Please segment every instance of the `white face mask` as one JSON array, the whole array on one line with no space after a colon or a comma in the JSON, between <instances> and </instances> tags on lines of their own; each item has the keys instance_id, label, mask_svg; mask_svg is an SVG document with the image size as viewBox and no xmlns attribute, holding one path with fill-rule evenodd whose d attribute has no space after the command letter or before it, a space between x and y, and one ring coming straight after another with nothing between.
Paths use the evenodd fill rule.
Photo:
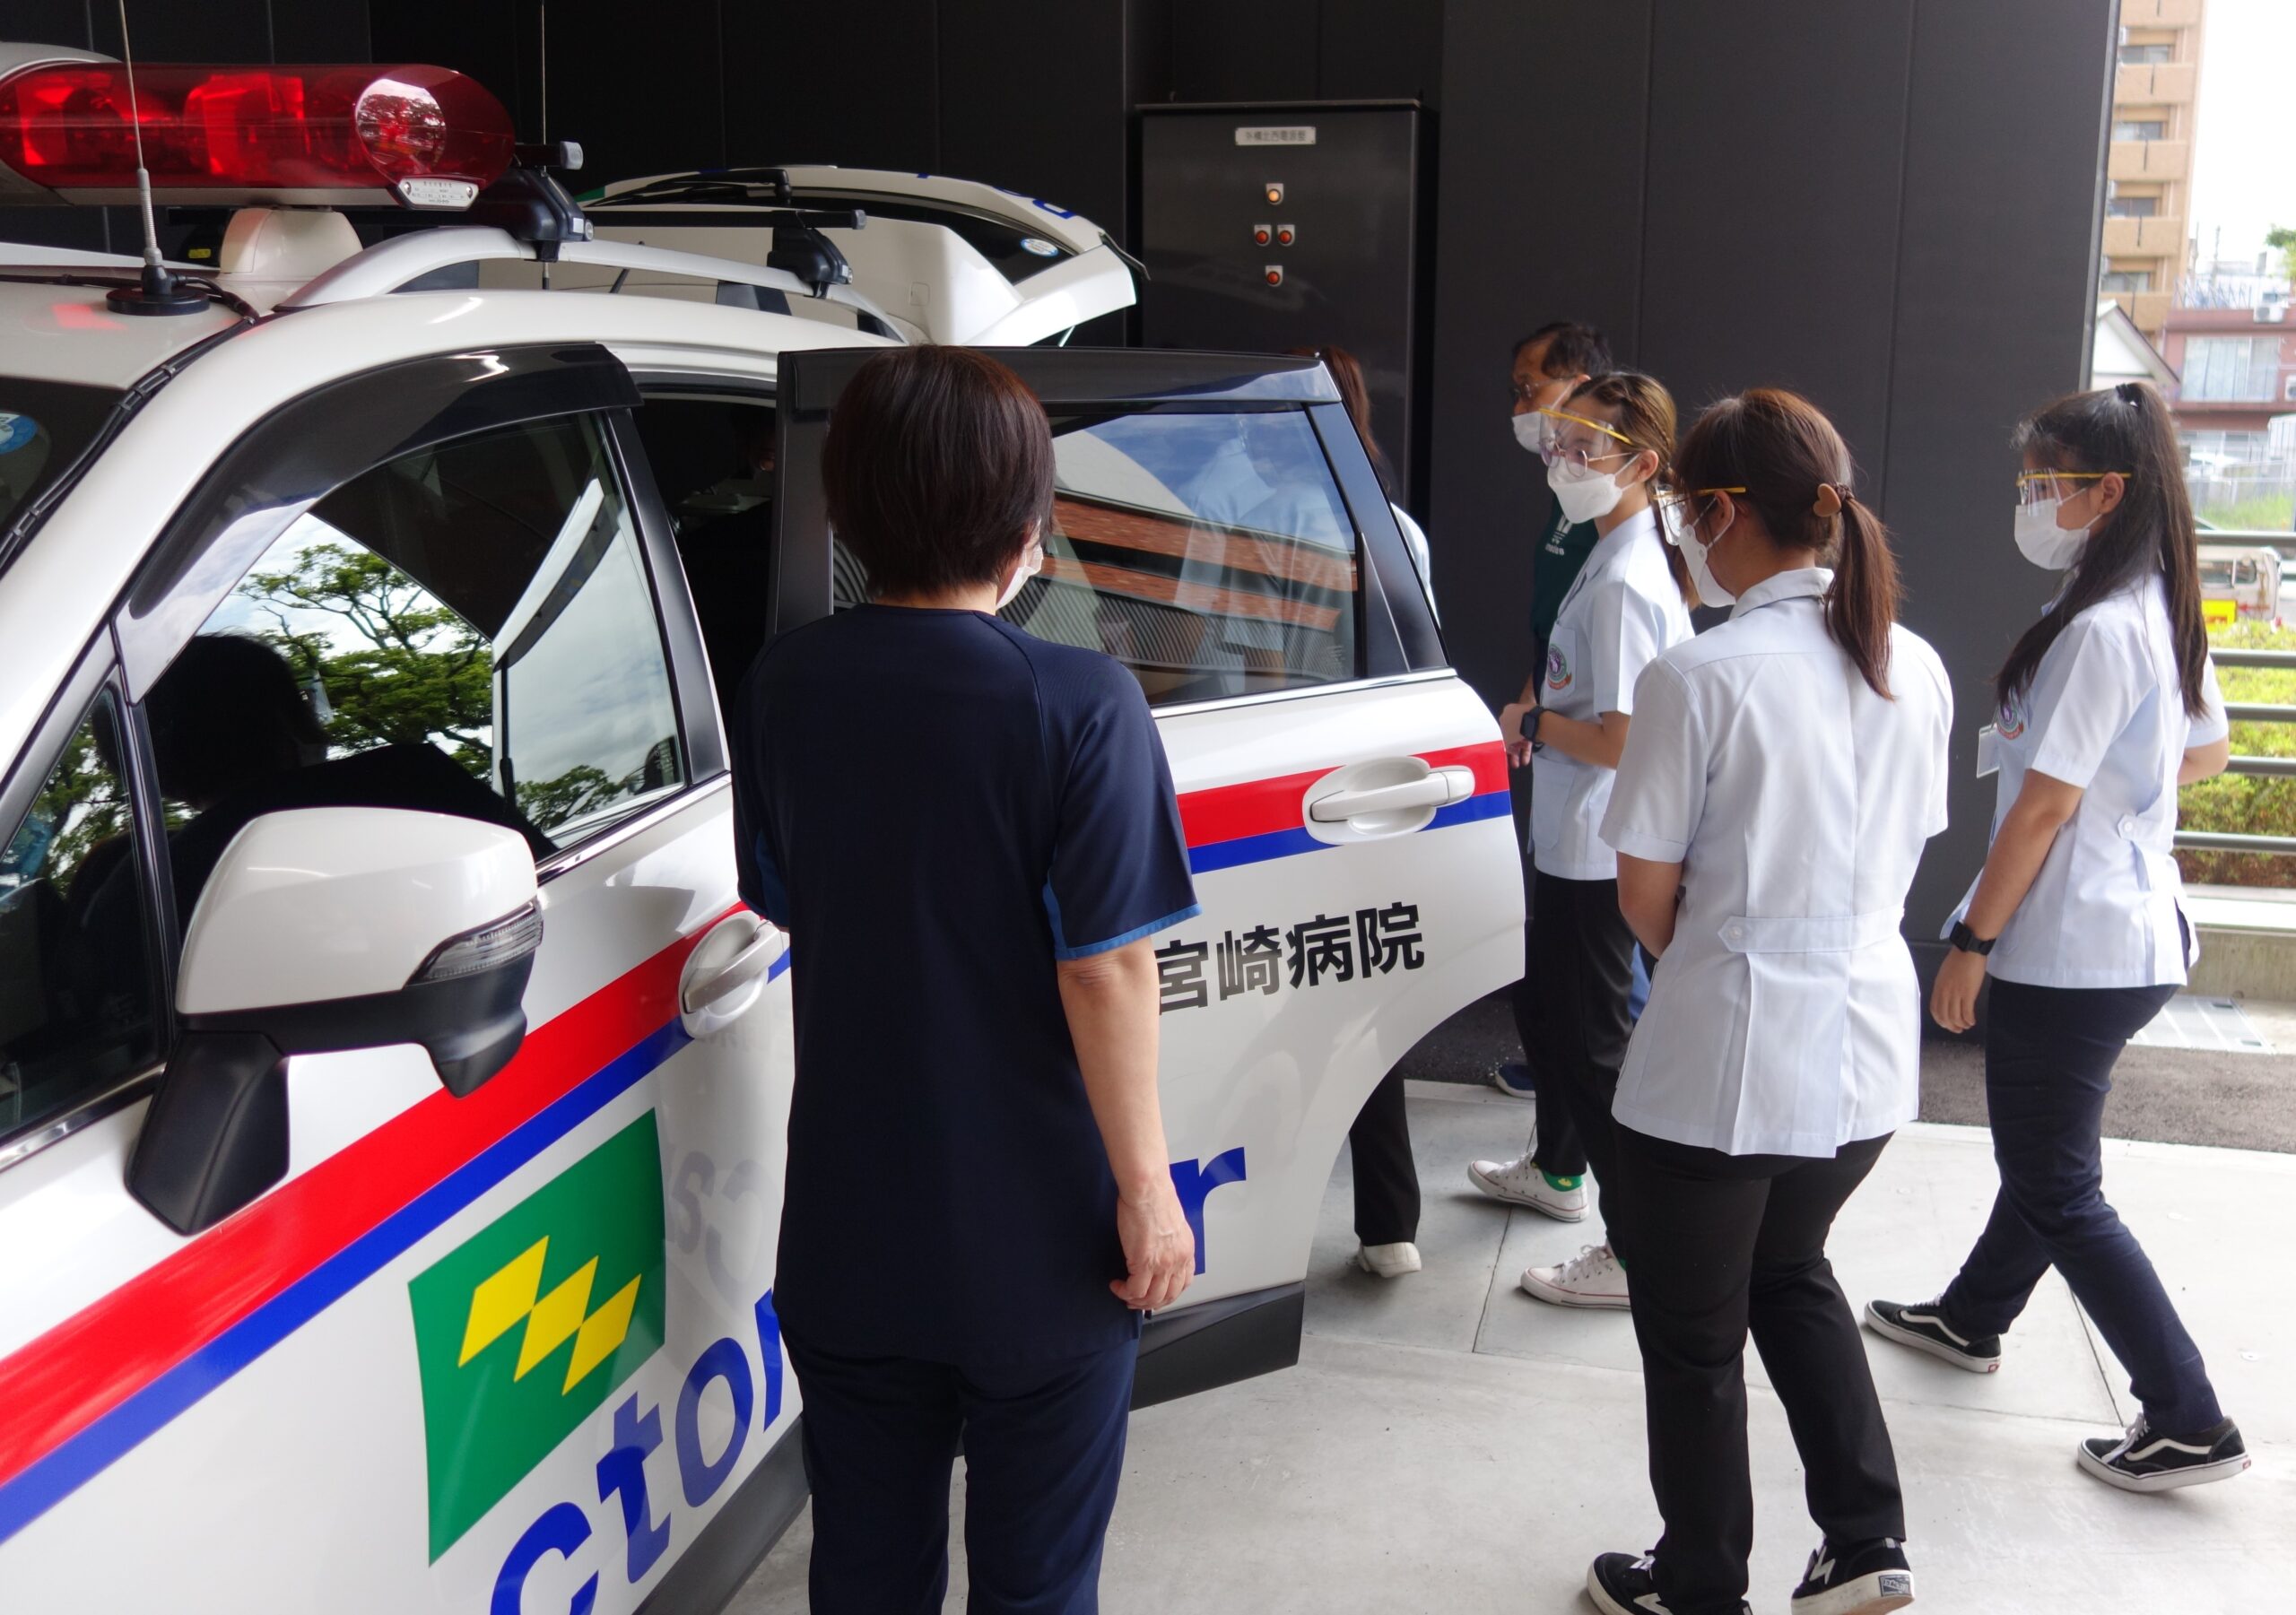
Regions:
<instances>
[{"instance_id":1,"label":"white face mask","mask_svg":"<svg viewBox=\"0 0 2296 1615\"><path fill-rule=\"evenodd\" d=\"M1000 612L1016 597L1024 585L1040 571L1043 560L1043 551L1040 540L1032 536L1023 552L1022 558L1001 593L994 610Z\"/></svg>"},{"instance_id":2,"label":"white face mask","mask_svg":"<svg viewBox=\"0 0 2296 1615\"><path fill-rule=\"evenodd\" d=\"M2029 505L2021 504L2016 510L2014 532L2016 544L2027 560L2044 569L2063 570L2074 565L2083 549L2092 524L2070 530L2057 525L2063 499L2049 499Z\"/></svg>"},{"instance_id":3,"label":"white face mask","mask_svg":"<svg viewBox=\"0 0 2296 1615\"><path fill-rule=\"evenodd\" d=\"M1714 577L1709 560L1710 551L1735 524L1735 510L1731 521L1713 542L1701 542L1698 534L1697 523L1685 519L1681 531L1681 547L1701 605L1717 607L1731 605L1737 600L1735 594L1723 587Z\"/></svg>"},{"instance_id":4,"label":"white face mask","mask_svg":"<svg viewBox=\"0 0 2296 1615\"><path fill-rule=\"evenodd\" d=\"M1612 513L1622 500L1627 490L1611 474L1559 461L1548 468L1548 481L1564 517L1575 525L1587 523Z\"/></svg>"},{"instance_id":5,"label":"white face mask","mask_svg":"<svg viewBox=\"0 0 2296 1615\"><path fill-rule=\"evenodd\" d=\"M1539 453L1544 445L1548 418L1533 410L1512 417L1512 430L1519 447L1535 454Z\"/></svg>"}]
</instances>

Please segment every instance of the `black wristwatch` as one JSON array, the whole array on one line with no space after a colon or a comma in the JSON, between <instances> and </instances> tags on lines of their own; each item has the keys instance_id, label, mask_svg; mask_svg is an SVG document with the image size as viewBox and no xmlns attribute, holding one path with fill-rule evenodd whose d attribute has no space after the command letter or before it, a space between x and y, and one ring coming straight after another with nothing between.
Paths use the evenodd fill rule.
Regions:
<instances>
[{"instance_id":1,"label":"black wristwatch","mask_svg":"<svg viewBox=\"0 0 2296 1615\"><path fill-rule=\"evenodd\" d=\"M1948 938L1950 947L1979 957L1988 955L1996 945L1998 938L1984 939L1978 938L1965 922L1958 920L1952 925Z\"/></svg>"},{"instance_id":2,"label":"black wristwatch","mask_svg":"<svg viewBox=\"0 0 2296 1615\"><path fill-rule=\"evenodd\" d=\"M1535 752L1543 750L1543 744L1538 739L1538 733L1545 710L1543 705L1535 705L1526 710L1518 723L1518 733L1520 737L1530 743Z\"/></svg>"}]
</instances>

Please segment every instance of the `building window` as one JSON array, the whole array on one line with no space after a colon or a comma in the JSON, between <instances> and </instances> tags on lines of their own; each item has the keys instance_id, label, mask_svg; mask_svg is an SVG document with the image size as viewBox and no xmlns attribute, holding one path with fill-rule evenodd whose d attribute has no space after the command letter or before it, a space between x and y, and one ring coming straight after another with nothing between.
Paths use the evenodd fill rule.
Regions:
<instances>
[{"instance_id":1,"label":"building window","mask_svg":"<svg viewBox=\"0 0 2296 1615\"><path fill-rule=\"evenodd\" d=\"M2173 46L2167 43L2123 44L2118 50L2118 61L2121 65L2159 65L2170 63L2172 59Z\"/></svg>"},{"instance_id":2,"label":"building window","mask_svg":"<svg viewBox=\"0 0 2296 1615\"><path fill-rule=\"evenodd\" d=\"M2264 432L2246 431L2202 430L2179 433L2188 477L2222 476L2241 469L2251 470L2261 466L2270 458L2269 435Z\"/></svg>"},{"instance_id":3,"label":"building window","mask_svg":"<svg viewBox=\"0 0 2296 1615\"><path fill-rule=\"evenodd\" d=\"M2152 290L2152 275L2150 270L2107 270L2100 277L2100 290L2107 292L2145 292Z\"/></svg>"},{"instance_id":4,"label":"building window","mask_svg":"<svg viewBox=\"0 0 2296 1615\"><path fill-rule=\"evenodd\" d=\"M2271 402L2278 399L2279 334L2264 336L2193 336L2187 339L2182 372L2181 398L2187 402Z\"/></svg>"},{"instance_id":5,"label":"building window","mask_svg":"<svg viewBox=\"0 0 2296 1615\"><path fill-rule=\"evenodd\" d=\"M2117 142L2158 141L2166 138L2167 127L2166 120L2161 118L2115 121L2112 131L2112 139Z\"/></svg>"},{"instance_id":6,"label":"building window","mask_svg":"<svg viewBox=\"0 0 2296 1615\"><path fill-rule=\"evenodd\" d=\"M2108 204L2108 213L2110 217L2131 218L2151 218L2158 215L2161 197L2149 195L2114 196Z\"/></svg>"}]
</instances>

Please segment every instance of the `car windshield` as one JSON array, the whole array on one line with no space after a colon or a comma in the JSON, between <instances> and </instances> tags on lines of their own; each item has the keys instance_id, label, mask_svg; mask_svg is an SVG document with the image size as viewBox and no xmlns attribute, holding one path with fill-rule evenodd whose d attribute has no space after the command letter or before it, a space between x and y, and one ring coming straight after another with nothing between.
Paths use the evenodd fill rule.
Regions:
<instances>
[{"instance_id":1,"label":"car windshield","mask_svg":"<svg viewBox=\"0 0 2296 1615\"><path fill-rule=\"evenodd\" d=\"M52 482L74 465L121 396L117 388L0 377L0 534L4 534Z\"/></svg>"}]
</instances>

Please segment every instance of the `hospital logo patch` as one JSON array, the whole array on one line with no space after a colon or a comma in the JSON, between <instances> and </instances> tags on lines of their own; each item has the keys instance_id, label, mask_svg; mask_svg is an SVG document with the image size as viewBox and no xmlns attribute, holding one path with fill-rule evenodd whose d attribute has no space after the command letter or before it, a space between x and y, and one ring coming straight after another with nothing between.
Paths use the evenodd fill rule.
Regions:
<instances>
[{"instance_id":1,"label":"hospital logo patch","mask_svg":"<svg viewBox=\"0 0 2296 1615\"><path fill-rule=\"evenodd\" d=\"M1547 660L1546 672L1546 684L1549 689L1560 690L1568 689L1573 681L1573 674L1567 658L1559 647L1551 647Z\"/></svg>"},{"instance_id":2,"label":"hospital logo patch","mask_svg":"<svg viewBox=\"0 0 2296 1615\"><path fill-rule=\"evenodd\" d=\"M2028 721L2022 697L2013 691L2001 702L1996 716L1996 732L2003 740L2015 740L2025 733Z\"/></svg>"},{"instance_id":3,"label":"hospital logo patch","mask_svg":"<svg viewBox=\"0 0 2296 1615\"><path fill-rule=\"evenodd\" d=\"M655 1117L649 1111L409 1282L422 1394L429 1483L429 1552L434 1562L660 1347L664 1338L665 1244L662 1177Z\"/></svg>"}]
</instances>

